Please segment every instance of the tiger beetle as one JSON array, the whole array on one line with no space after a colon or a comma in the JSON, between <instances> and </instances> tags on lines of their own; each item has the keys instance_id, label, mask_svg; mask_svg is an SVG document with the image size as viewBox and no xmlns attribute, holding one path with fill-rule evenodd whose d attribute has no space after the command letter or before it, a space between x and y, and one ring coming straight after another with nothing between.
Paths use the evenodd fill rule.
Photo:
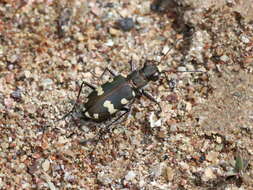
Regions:
<instances>
[{"instance_id":1,"label":"tiger beetle","mask_svg":"<svg viewBox=\"0 0 253 190\"><path fill-rule=\"evenodd\" d=\"M87 102L81 105L82 118L85 120L89 120L97 122L103 122L113 117L117 112L122 111L124 112L112 123L114 123L125 115L130 112L132 104L134 103L136 99L142 96L146 97L153 102L159 107L159 112L161 112L161 105L157 102L153 96L143 89L150 81L158 81L159 77L163 72L159 71L158 67L151 61L146 61L142 69L136 70L135 71L133 63L131 58L130 64L131 68L131 73L126 77L121 75L117 75L114 71L108 68L105 69L101 76L107 71L114 77L108 81L100 86L96 87L84 81L82 83L78 93L77 100L78 100L84 85L90 88L92 91L87 98ZM76 102L71 111L62 118L63 119L73 112L78 104L76 100Z\"/></svg>"},{"instance_id":2,"label":"tiger beetle","mask_svg":"<svg viewBox=\"0 0 253 190\"><path fill-rule=\"evenodd\" d=\"M79 90L76 102L71 111L65 115L62 119L66 118L69 114L73 113L78 105L77 101L79 98L84 85L90 88L92 91L87 98L87 102L81 105L82 118L85 120L97 122L102 122L106 121L114 116L118 111L124 111L113 123L115 122L125 115L130 112L132 104L134 103L136 99L142 96L146 97L157 105L159 109L158 113L161 112L161 106L152 95L143 89L150 81L157 81L162 73L168 72L170 71L160 71L157 65L152 61L145 61L144 66L140 69L136 69L131 58L130 65L131 69L131 73L125 77L121 75L117 75L114 71L108 68L105 69L100 78L104 75L107 70L110 74L114 77L100 86L96 87L93 85L83 81ZM170 50L163 56L165 57Z\"/></svg>"},{"instance_id":3,"label":"tiger beetle","mask_svg":"<svg viewBox=\"0 0 253 190\"><path fill-rule=\"evenodd\" d=\"M71 111L65 115L62 119L66 118L69 114L73 113L77 106L81 106L82 117L84 120L98 122L102 122L106 121L115 116L117 112L124 112L111 122L100 131L99 132L99 137L96 144L101 137L103 133L107 133L111 125L116 123L119 119L125 116L130 113L131 108L136 99L142 96L146 97L151 101L155 103L159 107L158 114L162 110L160 105L154 97L149 93L143 89L149 82L154 81L152 82L158 81L159 77L167 72L176 72L172 70L166 70L160 71L158 67L161 61L156 64L155 61L145 61L144 66L140 69L136 70L132 60L132 58L130 62L131 69L131 73L125 77L121 75L117 75L112 69L106 68L102 74L101 77L105 74L106 70L114 77L100 86L96 87L84 81L83 81L79 90L76 102ZM86 103L80 105L77 100L79 99L82 90L84 85L90 88L93 91L88 95ZM175 71L178 72L202 72L200 71ZM161 59L162 60L164 59L170 50L169 49ZM165 76L166 80L167 80L166 74Z\"/></svg>"}]
</instances>

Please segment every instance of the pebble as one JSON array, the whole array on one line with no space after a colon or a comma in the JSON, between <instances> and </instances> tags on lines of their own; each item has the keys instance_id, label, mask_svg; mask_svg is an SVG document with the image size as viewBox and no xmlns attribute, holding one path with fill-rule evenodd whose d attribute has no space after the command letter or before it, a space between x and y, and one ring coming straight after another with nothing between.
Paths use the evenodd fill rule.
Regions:
<instances>
[{"instance_id":1,"label":"pebble","mask_svg":"<svg viewBox=\"0 0 253 190\"><path fill-rule=\"evenodd\" d=\"M14 102L13 99L9 98L5 98L4 101L4 105L7 106L5 107L9 109L13 107Z\"/></svg>"},{"instance_id":2,"label":"pebble","mask_svg":"<svg viewBox=\"0 0 253 190\"><path fill-rule=\"evenodd\" d=\"M33 114L31 113L35 113L37 108L36 105L32 104L33 103L29 103L24 106L24 107L27 112Z\"/></svg>"},{"instance_id":3,"label":"pebble","mask_svg":"<svg viewBox=\"0 0 253 190\"><path fill-rule=\"evenodd\" d=\"M65 137L64 136L60 136L58 140L59 145L60 144L64 144L70 141Z\"/></svg>"},{"instance_id":4,"label":"pebble","mask_svg":"<svg viewBox=\"0 0 253 190\"><path fill-rule=\"evenodd\" d=\"M5 77L6 83L13 84L15 81L15 77L14 73L8 73Z\"/></svg>"},{"instance_id":5,"label":"pebble","mask_svg":"<svg viewBox=\"0 0 253 190\"><path fill-rule=\"evenodd\" d=\"M186 67L180 66L180 68L179 66L177 70L181 72L185 72L186 71Z\"/></svg>"},{"instance_id":6,"label":"pebble","mask_svg":"<svg viewBox=\"0 0 253 190\"><path fill-rule=\"evenodd\" d=\"M170 48L169 46L164 46L162 52L165 56L168 52L169 52Z\"/></svg>"},{"instance_id":7,"label":"pebble","mask_svg":"<svg viewBox=\"0 0 253 190\"><path fill-rule=\"evenodd\" d=\"M119 30L112 28L110 28L109 31L110 34L114 36L119 36L121 34Z\"/></svg>"},{"instance_id":8,"label":"pebble","mask_svg":"<svg viewBox=\"0 0 253 190\"><path fill-rule=\"evenodd\" d=\"M216 177L213 172L212 168L208 167L209 168L206 168L202 177L203 182L204 181L207 181L215 178Z\"/></svg>"},{"instance_id":9,"label":"pebble","mask_svg":"<svg viewBox=\"0 0 253 190\"><path fill-rule=\"evenodd\" d=\"M53 81L52 79L48 78L43 80L42 79L41 85L44 91L45 90L51 90L52 89Z\"/></svg>"},{"instance_id":10,"label":"pebble","mask_svg":"<svg viewBox=\"0 0 253 190\"><path fill-rule=\"evenodd\" d=\"M4 47L0 45L0 55L3 55L4 51Z\"/></svg>"},{"instance_id":11,"label":"pebble","mask_svg":"<svg viewBox=\"0 0 253 190\"><path fill-rule=\"evenodd\" d=\"M156 127L157 127L161 126L162 122L161 124L161 119L157 119L156 114L155 116L154 112L151 112L150 116L149 117L149 121L151 128Z\"/></svg>"},{"instance_id":12,"label":"pebble","mask_svg":"<svg viewBox=\"0 0 253 190\"><path fill-rule=\"evenodd\" d=\"M97 179L98 181L104 185L108 185L112 183L112 178L107 174L103 171L102 170L99 174L98 172Z\"/></svg>"},{"instance_id":13,"label":"pebble","mask_svg":"<svg viewBox=\"0 0 253 190\"><path fill-rule=\"evenodd\" d=\"M220 58L220 60L224 62L228 62L229 61L229 57L226 55L222 55Z\"/></svg>"},{"instance_id":14,"label":"pebble","mask_svg":"<svg viewBox=\"0 0 253 190\"><path fill-rule=\"evenodd\" d=\"M216 142L220 144L222 143L222 138L218 136L216 138Z\"/></svg>"},{"instance_id":15,"label":"pebble","mask_svg":"<svg viewBox=\"0 0 253 190\"><path fill-rule=\"evenodd\" d=\"M213 163L217 163L218 159L219 152L218 154L218 152L214 152L212 151L208 153L206 157L207 160Z\"/></svg>"},{"instance_id":16,"label":"pebble","mask_svg":"<svg viewBox=\"0 0 253 190\"><path fill-rule=\"evenodd\" d=\"M24 163L20 163L15 169L17 173L21 173L26 169L26 165Z\"/></svg>"},{"instance_id":17,"label":"pebble","mask_svg":"<svg viewBox=\"0 0 253 190\"><path fill-rule=\"evenodd\" d=\"M18 55L14 54L14 55L9 56L11 57L7 57L8 61L12 63L16 62L18 59L19 58Z\"/></svg>"},{"instance_id":18,"label":"pebble","mask_svg":"<svg viewBox=\"0 0 253 190\"><path fill-rule=\"evenodd\" d=\"M250 41L248 37L244 35L242 35L241 38L242 42L245 43L249 43Z\"/></svg>"},{"instance_id":19,"label":"pebble","mask_svg":"<svg viewBox=\"0 0 253 190\"><path fill-rule=\"evenodd\" d=\"M2 149L7 149L9 146L9 144L4 142L1 144Z\"/></svg>"},{"instance_id":20,"label":"pebble","mask_svg":"<svg viewBox=\"0 0 253 190\"><path fill-rule=\"evenodd\" d=\"M110 46L109 47L114 45L114 44L113 40L109 39L105 44L106 46Z\"/></svg>"},{"instance_id":21,"label":"pebble","mask_svg":"<svg viewBox=\"0 0 253 190\"><path fill-rule=\"evenodd\" d=\"M50 167L50 161L46 159L42 164L42 167L44 171L48 171Z\"/></svg>"},{"instance_id":22,"label":"pebble","mask_svg":"<svg viewBox=\"0 0 253 190\"><path fill-rule=\"evenodd\" d=\"M117 27L123 31L130 31L134 26L134 22L132 18L125 18L118 20L116 23Z\"/></svg>"},{"instance_id":23,"label":"pebble","mask_svg":"<svg viewBox=\"0 0 253 190\"><path fill-rule=\"evenodd\" d=\"M125 177L126 180L129 181L133 180L136 176L136 173L133 171L129 171Z\"/></svg>"},{"instance_id":24,"label":"pebble","mask_svg":"<svg viewBox=\"0 0 253 190\"><path fill-rule=\"evenodd\" d=\"M13 91L11 94L11 96L14 100L19 101L21 100L21 90L18 89L18 90Z\"/></svg>"},{"instance_id":25,"label":"pebble","mask_svg":"<svg viewBox=\"0 0 253 190\"><path fill-rule=\"evenodd\" d=\"M172 181L174 176L174 172L172 168L170 167L166 167L165 170L165 177L167 181Z\"/></svg>"}]
</instances>

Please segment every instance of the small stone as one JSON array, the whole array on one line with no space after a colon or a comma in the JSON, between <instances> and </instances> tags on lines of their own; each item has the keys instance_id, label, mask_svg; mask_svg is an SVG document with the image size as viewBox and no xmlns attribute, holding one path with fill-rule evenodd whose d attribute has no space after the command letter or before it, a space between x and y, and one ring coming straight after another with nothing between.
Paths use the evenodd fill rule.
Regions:
<instances>
[{"instance_id":1,"label":"small stone","mask_svg":"<svg viewBox=\"0 0 253 190\"><path fill-rule=\"evenodd\" d=\"M177 124L174 124L170 126L170 132L175 132L179 129L178 128Z\"/></svg>"},{"instance_id":2,"label":"small stone","mask_svg":"<svg viewBox=\"0 0 253 190\"><path fill-rule=\"evenodd\" d=\"M174 172L172 168L170 167L166 167L165 170L165 177L167 181L172 181L174 176Z\"/></svg>"},{"instance_id":3,"label":"small stone","mask_svg":"<svg viewBox=\"0 0 253 190\"><path fill-rule=\"evenodd\" d=\"M220 58L220 60L224 62L228 62L229 61L229 57L226 55L222 55Z\"/></svg>"},{"instance_id":4,"label":"small stone","mask_svg":"<svg viewBox=\"0 0 253 190\"><path fill-rule=\"evenodd\" d=\"M113 40L109 39L105 44L105 45L110 47L114 45L114 44Z\"/></svg>"},{"instance_id":5,"label":"small stone","mask_svg":"<svg viewBox=\"0 0 253 190\"><path fill-rule=\"evenodd\" d=\"M185 72L186 71L186 67L180 66L180 68L179 66L177 70L180 72Z\"/></svg>"},{"instance_id":6,"label":"small stone","mask_svg":"<svg viewBox=\"0 0 253 190\"><path fill-rule=\"evenodd\" d=\"M8 150L9 144L4 142L2 143L1 144L2 149L6 150L7 148Z\"/></svg>"},{"instance_id":7,"label":"small stone","mask_svg":"<svg viewBox=\"0 0 253 190\"><path fill-rule=\"evenodd\" d=\"M167 135L165 131L159 131L157 135L158 137L162 139L165 138L166 138Z\"/></svg>"},{"instance_id":8,"label":"small stone","mask_svg":"<svg viewBox=\"0 0 253 190\"><path fill-rule=\"evenodd\" d=\"M156 127L157 127L161 126L162 122L161 124L161 119L157 119L156 114L155 116L154 112L151 112L150 117L149 115L149 120L151 128Z\"/></svg>"},{"instance_id":9,"label":"small stone","mask_svg":"<svg viewBox=\"0 0 253 190\"><path fill-rule=\"evenodd\" d=\"M74 182L75 180L75 176L73 175L69 172L65 172L64 176L64 180L70 182Z\"/></svg>"},{"instance_id":10,"label":"small stone","mask_svg":"<svg viewBox=\"0 0 253 190\"><path fill-rule=\"evenodd\" d=\"M36 112L37 107L35 107L37 106L31 103L28 103L28 104L24 106L25 110L29 113L31 114Z\"/></svg>"},{"instance_id":11,"label":"small stone","mask_svg":"<svg viewBox=\"0 0 253 190\"><path fill-rule=\"evenodd\" d=\"M3 55L4 51L4 47L0 45L0 55Z\"/></svg>"},{"instance_id":12,"label":"small stone","mask_svg":"<svg viewBox=\"0 0 253 190\"><path fill-rule=\"evenodd\" d=\"M169 7L174 4L171 3L174 1L165 0L161 0L159 1L153 1L151 5L150 4L150 9L155 12L160 12L160 13L162 12L166 12L164 11L169 10Z\"/></svg>"},{"instance_id":13,"label":"small stone","mask_svg":"<svg viewBox=\"0 0 253 190\"><path fill-rule=\"evenodd\" d=\"M10 108L9 109L13 107L14 102L13 99L9 98L5 98L4 100L4 104L6 108Z\"/></svg>"},{"instance_id":14,"label":"small stone","mask_svg":"<svg viewBox=\"0 0 253 190\"><path fill-rule=\"evenodd\" d=\"M52 79L48 78L43 80L42 79L41 85L44 90L51 90L52 89L53 81Z\"/></svg>"},{"instance_id":15,"label":"small stone","mask_svg":"<svg viewBox=\"0 0 253 190\"><path fill-rule=\"evenodd\" d=\"M216 142L220 144L222 142L222 138L218 136L216 138Z\"/></svg>"},{"instance_id":16,"label":"small stone","mask_svg":"<svg viewBox=\"0 0 253 190\"><path fill-rule=\"evenodd\" d=\"M11 96L14 100L19 101L21 100L21 90L18 89L18 90L12 92L11 95Z\"/></svg>"},{"instance_id":17,"label":"small stone","mask_svg":"<svg viewBox=\"0 0 253 190\"><path fill-rule=\"evenodd\" d=\"M120 29L124 31L130 31L134 26L134 22L132 18L125 18L121 19L116 22L116 26Z\"/></svg>"},{"instance_id":18,"label":"small stone","mask_svg":"<svg viewBox=\"0 0 253 190\"><path fill-rule=\"evenodd\" d=\"M204 181L207 181L215 178L216 177L213 172L212 168L208 167L209 168L206 168L202 177L203 182Z\"/></svg>"},{"instance_id":19,"label":"small stone","mask_svg":"<svg viewBox=\"0 0 253 190\"><path fill-rule=\"evenodd\" d=\"M213 163L217 163L218 159L219 152L218 154L218 152L214 152L212 151L208 153L206 157L207 160Z\"/></svg>"},{"instance_id":20,"label":"small stone","mask_svg":"<svg viewBox=\"0 0 253 190\"><path fill-rule=\"evenodd\" d=\"M5 77L6 83L13 84L15 82L15 78L14 73L8 73Z\"/></svg>"},{"instance_id":21,"label":"small stone","mask_svg":"<svg viewBox=\"0 0 253 190\"><path fill-rule=\"evenodd\" d=\"M233 65L233 71L238 72L239 72L241 68L239 64L235 65Z\"/></svg>"},{"instance_id":22,"label":"small stone","mask_svg":"<svg viewBox=\"0 0 253 190\"><path fill-rule=\"evenodd\" d=\"M97 4L95 4L91 6L91 9L92 13L96 15L96 16L100 16L102 14L102 10L97 6L95 5Z\"/></svg>"},{"instance_id":23,"label":"small stone","mask_svg":"<svg viewBox=\"0 0 253 190\"><path fill-rule=\"evenodd\" d=\"M29 70L25 70L24 73L24 74L26 78L30 78L31 76L31 72Z\"/></svg>"},{"instance_id":24,"label":"small stone","mask_svg":"<svg viewBox=\"0 0 253 190\"><path fill-rule=\"evenodd\" d=\"M66 137L62 136L60 136L58 140L59 145L60 144L64 144L68 142L69 141Z\"/></svg>"},{"instance_id":25,"label":"small stone","mask_svg":"<svg viewBox=\"0 0 253 190\"><path fill-rule=\"evenodd\" d=\"M242 42L245 43L249 43L250 41L248 37L244 35L242 35L241 38Z\"/></svg>"},{"instance_id":26,"label":"small stone","mask_svg":"<svg viewBox=\"0 0 253 190\"><path fill-rule=\"evenodd\" d=\"M151 175L156 178L164 174L165 169L167 166L168 165L164 162L160 162L162 163L159 163L153 166L150 171Z\"/></svg>"},{"instance_id":27,"label":"small stone","mask_svg":"<svg viewBox=\"0 0 253 190\"><path fill-rule=\"evenodd\" d=\"M84 35L82 33L78 32L75 34L75 39L76 39L80 42L84 41L85 39Z\"/></svg>"},{"instance_id":28,"label":"small stone","mask_svg":"<svg viewBox=\"0 0 253 190\"><path fill-rule=\"evenodd\" d=\"M162 51L163 54L165 55L170 51L170 47L168 46L164 46L163 50Z\"/></svg>"},{"instance_id":29,"label":"small stone","mask_svg":"<svg viewBox=\"0 0 253 190\"><path fill-rule=\"evenodd\" d=\"M138 18L137 16L136 22L141 25L147 25L151 23L152 23L152 19L151 18L139 16Z\"/></svg>"},{"instance_id":30,"label":"small stone","mask_svg":"<svg viewBox=\"0 0 253 190\"><path fill-rule=\"evenodd\" d=\"M115 5L111 2L109 2L105 4L105 8L113 8L114 6Z\"/></svg>"},{"instance_id":31,"label":"small stone","mask_svg":"<svg viewBox=\"0 0 253 190\"><path fill-rule=\"evenodd\" d=\"M14 54L15 55L11 55L8 59L9 62L14 63L18 60L18 55Z\"/></svg>"},{"instance_id":32,"label":"small stone","mask_svg":"<svg viewBox=\"0 0 253 190\"><path fill-rule=\"evenodd\" d=\"M105 173L103 172L105 171L101 171L99 174L98 172L97 179L101 184L106 185L111 184L112 183L112 179L111 176Z\"/></svg>"},{"instance_id":33,"label":"small stone","mask_svg":"<svg viewBox=\"0 0 253 190\"><path fill-rule=\"evenodd\" d=\"M126 180L129 181L133 180L136 176L136 173L133 171L129 171L125 177Z\"/></svg>"},{"instance_id":34,"label":"small stone","mask_svg":"<svg viewBox=\"0 0 253 190\"><path fill-rule=\"evenodd\" d=\"M112 28L110 28L109 31L110 34L114 36L119 36L120 35L120 31L116 29Z\"/></svg>"},{"instance_id":35,"label":"small stone","mask_svg":"<svg viewBox=\"0 0 253 190\"><path fill-rule=\"evenodd\" d=\"M150 2L148 1L142 1L142 3L139 10L140 10L141 15L146 15L150 13Z\"/></svg>"},{"instance_id":36,"label":"small stone","mask_svg":"<svg viewBox=\"0 0 253 190\"><path fill-rule=\"evenodd\" d=\"M186 101L186 105L185 110L189 112L190 110L191 112L192 107L191 103L187 102Z\"/></svg>"},{"instance_id":37,"label":"small stone","mask_svg":"<svg viewBox=\"0 0 253 190\"><path fill-rule=\"evenodd\" d=\"M45 172L49 170L50 166L50 161L48 160L46 160L42 163L42 167Z\"/></svg>"}]
</instances>

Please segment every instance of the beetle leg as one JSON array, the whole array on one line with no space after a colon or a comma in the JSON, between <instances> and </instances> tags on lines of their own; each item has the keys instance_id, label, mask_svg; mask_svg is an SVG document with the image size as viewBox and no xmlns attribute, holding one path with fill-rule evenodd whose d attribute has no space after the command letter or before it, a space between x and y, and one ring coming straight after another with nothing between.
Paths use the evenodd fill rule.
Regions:
<instances>
[{"instance_id":1,"label":"beetle leg","mask_svg":"<svg viewBox=\"0 0 253 190\"><path fill-rule=\"evenodd\" d=\"M144 95L146 97L151 101L155 103L159 108L159 110L158 112L159 114L162 110L160 105L158 101L157 103L157 100L149 93L147 91L141 90L141 92L140 93Z\"/></svg>"},{"instance_id":2,"label":"beetle leg","mask_svg":"<svg viewBox=\"0 0 253 190\"><path fill-rule=\"evenodd\" d=\"M128 113L126 114L124 119L120 121L120 123L123 122L125 122L130 114L131 114L132 110L132 106L135 101L134 99L132 102L130 102L128 107L123 107L121 111L124 111ZM113 127L112 132L114 129ZM114 124L116 124L115 122Z\"/></svg>"},{"instance_id":3,"label":"beetle leg","mask_svg":"<svg viewBox=\"0 0 253 190\"><path fill-rule=\"evenodd\" d=\"M131 72L135 71L136 70L136 66L133 62L133 57L131 57L131 60L129 62L131 70Z\"/></svg>"},{"instance_id":4,"label":"beetle leg","mask_svg":"<svg viewBox=\"0 0 253 190\"><path fill-rule=\"evenodd\" d=\"M113 77L117 76L117 73L111 69L107 67L106 67L103 72L99 78L100 78L101 80L104 75L106 71L110 73Z\"/></svg>"},{"instance_id":5,"label":"beetle leg","mask_svg":"<svg viewBox=\"0 0 253 190\"><path fill-rule=\"evenodd\" d=\"M102 139L103 135L108 134L106 133L110 132L110 128L109 127L114 124L117 124L119 120L123 117L125 117L124 119L119 122L121 122L125 121L128 117L132 110L132 106L135 101L134 99L129 105L128 107L123 107L121 111L124 111L124 113L123 113L119 116L113 121L101 129L99 131L98 136L97 134L98 137L95 141L96 144L94 146L90 154L90 156L92 156L95 149L99 141ZM112 131L118 126L116 126L112 128L111 131Z\"/></svg>"},{"instance_id":6,"label":"beetle leg","mask_svg":"<svg viewBox=\"0 0 253 190\"><path fill-rule=\"evenodd\" d=\"M78 97L79 99L80 93L81 88L82 90L83 85L85 85L92 89L93 90L97 89L96 88L94 85L90 84L87 82L83 81L81 85L81 87L79 91Z\"/></svg>"},{"instance_id":7,"label":"beetle leg","mask_svg":"<svg viewBox=\"0 0 253 190\"><path fill-rule=\"evenodd\" d=\"M124 108L123 112L124 110L125 112L123 113L118 117L107 125L101 129L99 131L97 136L99 137L95 140L95 144L91 152L90 151L90 156L92 156L94 151L95 151L97 145L100 140L102 139L103 135L106 135L109 131L110 133L110 129L109 127L114 124L127 114L131 111L130 110L129 108ZM114 128L111 130L114 130L115 126Z\"/></svg>"},{"instance_id":8,"label":"beetle leg","mask_svg":"<svg viewBox=\"0 0 253 190\"><path fill-rule=\"evenodd\" d=\"M76 108L77 104L78 106L78 101L82 90L84 85L85 85L92 89L93 90L94 90L97 88L91 84L87 83L88 82L83 81L79 90L78 95L77 97L74 105L70 112L69 112L62 117L61 119L57 120L58 121L65 119L67 117L72 113L73 113Z\"/></svg>"}]
</instances>

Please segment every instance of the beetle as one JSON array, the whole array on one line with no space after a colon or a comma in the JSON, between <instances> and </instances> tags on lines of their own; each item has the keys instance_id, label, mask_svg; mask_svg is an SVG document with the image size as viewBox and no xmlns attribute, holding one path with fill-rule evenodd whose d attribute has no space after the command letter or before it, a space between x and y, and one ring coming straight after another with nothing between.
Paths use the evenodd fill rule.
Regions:
<instances>
[{"instance_id":1,"label":"beetle","mask_svg":"<svg viewBox=\"0 0 253 190\"><path fill-rule=\"evenodd\" d=\"M82 118L85 120L90 120L96 122L103 122L115 116L117 112L122 111L123 113L116 119L107 126L107 127L111 125L130 112L132 106L136 99L142 96L146 97L157 105L159 109L158 114L162 110L160 105L154 97L149 93L143 89L149 82L154 82L159 79L161 74L168 72L175 71L171 70L165 70L161 71L158 67L161 61L156 64L155 61L145 61L144 66L140 69L136 69L131 58L130 64L131 68L131 73L125 77L121 75L117 75L114 71L108 68L105 69L101 76L102 77L107 70L114 77L102 85L97 87L84 81L82 83L78 93L77 100L79 99L82 90L84 85L90 88L92 91L87 98L87 102L80 105L76 101L71 111L65 115L62 119L66 118L70 114L75 110L77 106L81 107ZM162 58L161 60L163 60L171 49L169 49ZM185 71L188 72L193 72L191 71ZM179 41L177 39L176 43Z\"/></svg>"},{"instance_id":2,"label":"beetle","mask_svg":"<svg viewBox=\"0 0 253 190\"><path fill-rule=\"evenodd\" d=\"M107 67L101 76L107 71L114 77L102 85L97 87L84 81L82 83L78 93L77 99L78 100L84 85L90 88L92 91L87 98L87 102L81 105L82 118L85 120L89 120L97 122L103 122L114 116L118 111L123 111L123 115L122 113L117 120L125 115L129 113L132 105L136 99L143 95L155 103L159 108L159 113L161 110L160 104L148 92L143 89L150 81L157 81L162 73L155 64L151 61L146 61L144 65L141 69L135 70L131 59L130 63L131 67L131 73L125 77L121 75L117 75L114 71L108 68ZM77 100L76 102L71 111L62 118L64 118L74 111L77 105Z\"/></svg>"},{"instance_id":3,"label":"beetle","mask_svg":"<svg viewBox=\"0 0 253 190\"><path fill-rule=\"evenodd\" d=\"M110 130L109 126L116 123L121 118L125 116L130 113L132 106L136 99L142 96L146 97L157 105L159 109L158 114L162 110L160 105L154 97L149 93L143 89L149 82L153 82L158 81L161 75L167 72L202 72L200 71L185 71L165 70L161 71L158 67L161 61L156 64L155 61L148 61L146 60L143 67L139 69L135 69L131 58L130 64L131 68L131 73L125 77L122 75L118 75L112 70L108 68L105 69L101 76L102 77L107 70L113 77L113 78L109 80L100 86L96 87L95 86L84 81L82 83L78 93L77 99L71 111L65 115L62 119L66 118L70 114L75 110L78 105L81 111L83 120L90 120L96 122L104 122L115 116L119 112L123 112L118 117L108 124L99 130L97 137L80 142L82 144L86 144L87 142L91 142L95 140L95 145L91 151L90 156L92 156L97 144L104 134L108 133ZM87 97L87 102L82 104L78 104L79 98L84 85L90 88L92 91ZM161 60L163 60L166 56L170 50L170 48L166 53ZM166 81L169 81L166 76L165 74Z\"/></svg>"}]
</instances>

